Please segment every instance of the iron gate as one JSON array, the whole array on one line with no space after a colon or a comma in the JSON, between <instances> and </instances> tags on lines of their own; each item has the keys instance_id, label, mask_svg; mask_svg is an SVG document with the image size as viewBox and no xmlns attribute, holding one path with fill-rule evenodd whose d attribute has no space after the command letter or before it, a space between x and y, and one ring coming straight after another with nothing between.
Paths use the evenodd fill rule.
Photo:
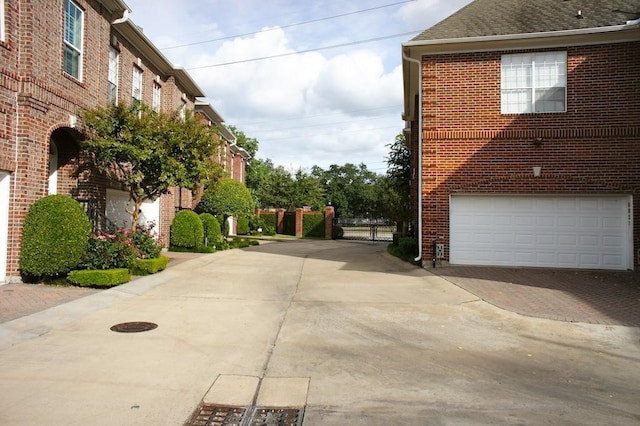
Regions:
<instances>
[{"instance_id":1,"label":"iron gate","mask_svg":"<svg viewBox=\"0 0 640 426\"><path fill-rule=\"evenodd\" d=\"M353 240L388 241L393 241L393 234L396 230L396 222L386 219L352 218L334 218L334 235L338 238Z\"/></svg>"}]
</instances>

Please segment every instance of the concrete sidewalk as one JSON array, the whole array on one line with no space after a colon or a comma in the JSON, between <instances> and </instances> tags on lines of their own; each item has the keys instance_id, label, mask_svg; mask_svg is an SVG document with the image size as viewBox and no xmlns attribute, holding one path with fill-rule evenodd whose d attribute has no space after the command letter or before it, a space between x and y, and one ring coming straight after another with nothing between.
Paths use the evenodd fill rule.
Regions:
<instances>
[{"instance_id":1,"label":"concrete sidewalk","mask_svg":"<svg viewBox=\"0 0 640 426\"><path fill-rule=\"evenodd\" d=\"M189 260L165 271L0 325L0 424L131 425L183 425L202 401L216 404L281 407L305 405L304 425L543 424L631 424L640 420L637 398L639 329L631 327L560 322L525 317L498 309L442 278L388 256L384 244L302 240L222 252ZM115 333L109 329L113 324L143 320L159 325L155 330L141 333Z\"/></svg>"}]
</instances>

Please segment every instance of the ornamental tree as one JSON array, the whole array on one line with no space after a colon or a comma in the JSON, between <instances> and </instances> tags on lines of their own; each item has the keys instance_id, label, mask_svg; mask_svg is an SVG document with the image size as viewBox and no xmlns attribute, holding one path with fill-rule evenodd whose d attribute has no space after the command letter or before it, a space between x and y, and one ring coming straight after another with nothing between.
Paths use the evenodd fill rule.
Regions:
<instances>
[{"instance_id":1,"label":"ornamental tree","mask_svg":"<svg viewBox=\"0 0 640 426\"><path fill-rule=\"evenodd\" d=\"M222 216L226 224L227 217L249 217L254 213L255 205L253 198L250 192L243 183L227 178L220 180L214 185L207 188L203 195L201 200L196 209L199 213L209 213L215 216Z\"/></svg>"},{"instance_id":2,"label":"ornamental tree","mask_svg":"<svg viewBox=\"0 0 640 426\"><path fill-rule=\"evenodd\" d=\"M171 114L158 113L141 103L135 103L129 106L115 105L83 111L82 116L89 138L83 145L83 150L97 170L116 182L120 182L128 190L133 206L126 211L132 216L132 231L138 224L141 206L147 200L151 200L169 192L170 187L179 186L194 191L215 181L222 175L222 167L212 160L222 142L215 127L205 125L189 112L182 118L177 113Z\"/></svg>"}]
</instances>

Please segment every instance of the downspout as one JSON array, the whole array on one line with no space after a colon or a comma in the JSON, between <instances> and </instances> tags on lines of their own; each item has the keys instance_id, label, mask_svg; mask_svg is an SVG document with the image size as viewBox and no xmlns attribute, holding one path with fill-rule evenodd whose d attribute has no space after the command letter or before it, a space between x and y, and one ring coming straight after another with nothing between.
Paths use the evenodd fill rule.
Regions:
<instances>
[{"instance_id":1,"label":"downspout","mask_svg":"<svg viewBox=\"0 0 640 426\"><path fill-rule=\"evenodd\" d=\"M115 25L123 23L129 20L129 15L130 11L129 9L125 9L123 13L122 17L117 19L112 22L112 25Z\"/></svg>"},{"instance_id":2,"label":"downspout","mask_svg":"<svg viewBox=\"0 0 640 426\"><path fill-rule=\"evenodd\" d=\"M418 148L417 171L418 175L417 182L417 199L418 209L417 226L418 232L417 237L418 241L418 254L414 261L419 263L422 259L423 255L423 250L422 246L423 240L422 207L422 159L423 155L422 138L422 115L421 111L422 99L422 72L421 68L422 64L420 60L409 57L403 48L402 59L415 64L418 66L418 108L416 112L418 116Z\"/></svg>"}]
</instances>

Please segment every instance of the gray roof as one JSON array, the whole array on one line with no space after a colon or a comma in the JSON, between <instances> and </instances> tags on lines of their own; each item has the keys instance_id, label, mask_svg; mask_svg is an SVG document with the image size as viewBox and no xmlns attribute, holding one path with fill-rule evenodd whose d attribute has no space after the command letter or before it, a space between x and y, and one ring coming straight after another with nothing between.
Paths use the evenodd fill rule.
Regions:
<instances>
[{"instance_id":1,"label":"gray roof","mask_svg":"<svg viewBox=\"0 0 640 426\"><path fill-rule=\"evenodd\" d=\"M616 26L623 25L628 21L640 18L640 0L474 0L472 3L415 37L412 41L450 39L515 34L524 34ZM576 17L581 10L581 19Z\"/></svg>"}]
</instances>

